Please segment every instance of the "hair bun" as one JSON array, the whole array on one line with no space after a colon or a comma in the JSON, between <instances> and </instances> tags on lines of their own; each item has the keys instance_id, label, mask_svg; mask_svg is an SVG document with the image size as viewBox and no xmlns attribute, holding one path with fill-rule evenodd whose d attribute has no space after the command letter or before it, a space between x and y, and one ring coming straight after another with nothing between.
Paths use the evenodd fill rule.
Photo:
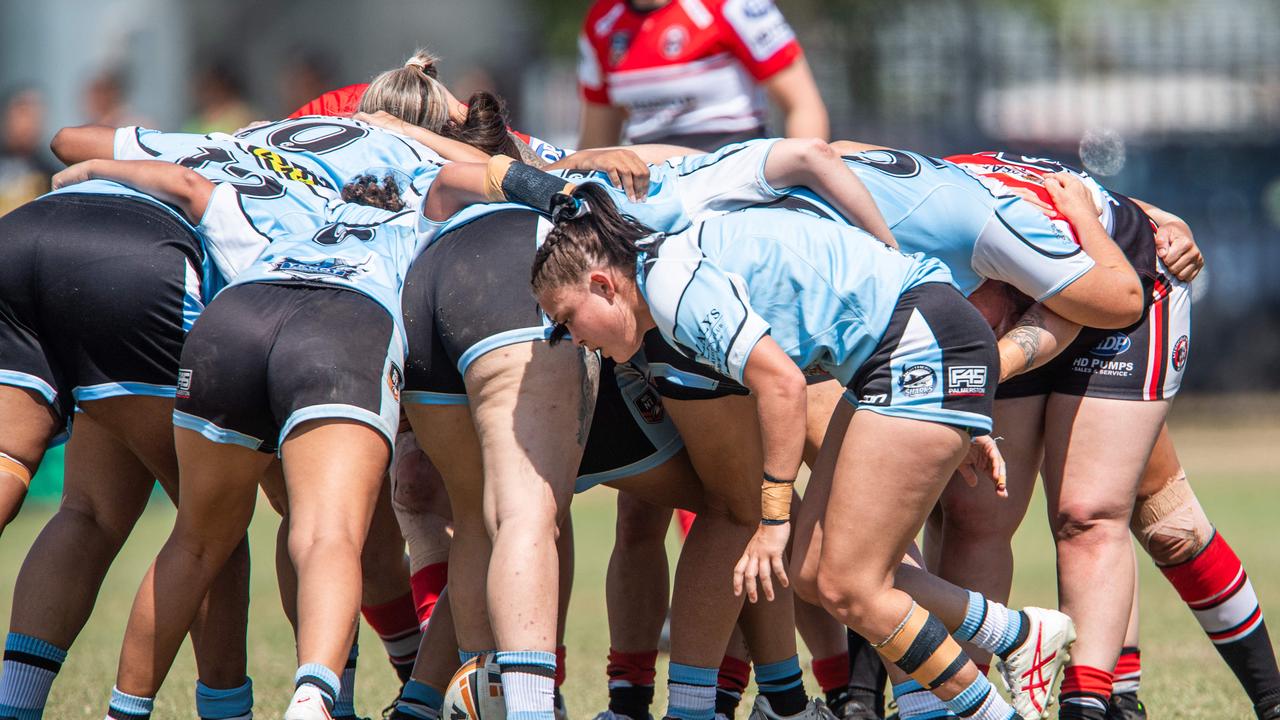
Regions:
<instances>
[{"instance_id":1,"label":"hair bun","mask_svg":"<svg viewBox=\"0 0 1280 720\"><path fill-rule=\"evenodd\" d=\"M405 63L405 67L411 67L417 69L430 77L435 78L437 74L436 64L438 63L440 58L429 51L425 49L418 49Z\"/></svg>"}]
</instances>

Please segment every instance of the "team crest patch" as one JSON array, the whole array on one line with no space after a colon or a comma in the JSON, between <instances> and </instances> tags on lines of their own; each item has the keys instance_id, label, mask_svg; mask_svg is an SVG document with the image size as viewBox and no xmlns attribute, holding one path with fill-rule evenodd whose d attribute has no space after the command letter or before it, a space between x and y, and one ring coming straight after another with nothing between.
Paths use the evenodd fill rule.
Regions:
<instances>
[{"instance_id":1,"label":"team crest patch","mask_svg":"<svg viewBox=\"0 0 1280 720\"><path fill-rule=\"evenodd\" d=\"M387 383L393 398L398 403L400 399L401 390L403 386L403 373L396 363L392 362L389 367L387 378Z\"/></svg>"},{"instance_id":2,"label":"team crest patch","mask_svg":"<svg viewBox=\"0 0 1280 720\"><path fill-rule=\"evenodd\" d=\"M189 399L190 395L193 371L189 369L180 369L178 373L176 392L176 398Z\"/></svg>"},{"instance_id":3,"label":"team crest patch","mask_svg":"<svg viewBox=\"0 0 1280 720\"><path fill-rule=\"evenodd\" d=\"M664 32L661 39L661 51L664 56L669 59L674 59L680 55L687 45L689 38L689 33L682 25L673 25Z\"/></svg>"},{"instance_id":4,"label":"team crest patch","mask_svg":"<svg viewBox=\"0 0 1280 720\"><path fill-rule=\"evenodd\" d=\"M609 66L615 66L618 64L629 48L632 41L632 33L628 30L622 30L612 35L609 40Z\"/></svg>"},{"instance_id":5,"label":"team crest patch","mask_svg":"<svg viewBox=\"0 0 1280 720\"><path fill-rule=\"evenodd\" d=\"M899 391L905 396L913 397L930 394L936 386L936 373L932 367L922 364L918 364L906 368L898 380Z\"/></svg>"},{"instance_id":6,"label":"team crest patch","mask_svg":"<svg viewBox=\"0 0 1280 720\"><path fill-rule=\"evenodd\" d=\"M647 388L638 396L633 401L637 411L647 424L659 424L664 420L665 412L663 405L652 387Z\"/></svg>"},{"instance_id":7,"label":"team crest patch","mask_svg":"<svg viewBox=\"0 0 1280 720\"><path fill-rule=\"evenodd\" d=\"M954 366L947 368L947 379L946 394L953 397L960 396L981 396L986 393L987 385L987 374L988 368L984 366Z\"/></svg>"},{"instance_id":8,"label":"team crest patch","mask_svg":"<svg viewBox=\"0 0 1280 720\"><path fill-rule=\"evenodd\" d=\"M1189 353L1189 337L1186 335L1181 335L1175 343L1171 355L1172 368L1176 371L1182 371L1186 364Z\"/></svg>"},{"instance_id":9,"label":"team crest patch","mask_svg":"<svg viewBox=\"0 0 1280 720\"><path fill-rule=\"evenodd\" d=\"M340 258L330 258L314 261L307 261L286 257L271 263L271 270L278 271L299 279L334 278L348 280L362 270L362 265L350 263Z\"/></svg>"}]
</instances>

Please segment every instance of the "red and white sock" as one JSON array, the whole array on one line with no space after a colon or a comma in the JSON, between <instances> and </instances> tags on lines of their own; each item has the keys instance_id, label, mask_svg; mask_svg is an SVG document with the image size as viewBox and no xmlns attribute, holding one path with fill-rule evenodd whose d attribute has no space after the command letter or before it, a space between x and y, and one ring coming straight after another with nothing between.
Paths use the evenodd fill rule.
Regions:
<instances>
[{"instance_id":1,"label":"red and white sock","mask_svg":"<svg viewBox=\"0 0 1280 720\"><path fill-rule=\"evenodd\" d=\"M1081 665L1068 665L1064 670L1059 699L1061 709L1058 717L1062 720L1104 720L1112 692L1113 676L1111 672L1093 667Z\"/></svg>"},{"instance_id":2,"label":"red and white sock","mask_svg":"<svg viewBox=\"0 0 1280 720\"><path fill-rule=\"evenodd\" d=\"M630 653L611 650L608 657L607 673L608 675L609 709L616 714L626 716L636 720L642 720L648 716L650 706L653 700L656 669L657 649L651 651Z\"/></svg>"},{"instance_id":3,"label":"red and white sock","mask_svg":"<svg viewBox=\"0 0 1280 720\"><path fill-rule=\"evenodd\" d=\"M823 692L828 695L846 688L849 684L850 666L849 656L846 651L839 654L824 658L813 658L811 665L813 674Z\"/></svg>"},{"instance_id":4,"label":"red and white sock","mask_svg":"<svg viewBox=\"0 0 1280 720\"><path fill-rule=\"evenodd\" d=\"M416 616L419 627L424 630L437 603L447 584L448 570L448 562L443 562L425 566L412 574L410 581Z\"/></svg>"},{"instance_id":5,"label":"red and white sock","mask_svg":"<svg viewBox=\"0 0 1280 720\"><path fill-rule=\"evenodd\" d=\"M1128 693L1137 693L1140 687L1141 673L1141 667L1140 648L1133 646L1123 647L1115 667L1113 683L1113 694Z\"/></svg>"},{"instance_id":6,"label":"red and white sock","mask_svg":"<svg viewBox=\"0 0 1280 720\"><path fill-rule=\"evenodd\" d=\"M411 676L421 638L421 633L415 608L414 596L411 592L385 604L362 606L361 611L365 619L381 639L390 661L402 683L406 682Z\"/></svg>"}]
</instances>

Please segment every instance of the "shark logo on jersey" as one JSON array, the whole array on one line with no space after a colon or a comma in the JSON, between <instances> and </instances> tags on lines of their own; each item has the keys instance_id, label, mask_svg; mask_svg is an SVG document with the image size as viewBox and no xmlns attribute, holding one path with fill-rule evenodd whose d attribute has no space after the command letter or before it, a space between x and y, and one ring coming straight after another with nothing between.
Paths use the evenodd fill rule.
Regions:
<instances>
[{"instance_id":1,"label":"shark logo on jersey","mask_svg":"<svg viewBox=\"0 0 1280 720\"><path fill-rule=\"evenodd\" d=\"M371 242L375 235L375 229L367 226L348 225L343 223L334 223L324 226L311 240L321 245L337 245L352 237L362 242Z\"/></svg>"},{"instance_id":2,"label":"shark logo on jersey","mask_svg":"<svg viewBox=\"0 0 1280 720\"><path fill-rule=\"evenodd\" d=\"M354 264L340 258L328 258L321 260L302 260L286 257L275 261L271 265L272 270L284 273L299 279L335 278L345 280L349 279L364 270L364 263Z\"/></svg>"},{"instance_id":3,"label":"shark logo on jersey","mask_svg":"<svg viewBox=\"0 0 1280 720\"><path fill-rule=\"evenodd\" d=\"M930 365L918 364L906 368L898 380L898 387L902 394L909 397L913 397L928 394L934 390L936 383L936 372Z\"/></svg>"}]
</instances>

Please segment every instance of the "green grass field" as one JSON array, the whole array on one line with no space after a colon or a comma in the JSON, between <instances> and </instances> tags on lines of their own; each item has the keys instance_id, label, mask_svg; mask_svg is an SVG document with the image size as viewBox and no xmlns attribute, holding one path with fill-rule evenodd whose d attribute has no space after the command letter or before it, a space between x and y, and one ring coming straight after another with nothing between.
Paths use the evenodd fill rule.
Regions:
<instances>
[{"instance_id":1,"label":"green grass field","mask_svg":"<svg viewBox=\"0 0 1280 720\"><path fill-rule=\"evenodd\" d=\"M1179 401L1173 424L1177 444L1190 477L1210 515L1241 556L1266 609L1280 607L1280 573L1274 541L1274 514L1280 495L1276 483L1280 462L1280 401L1250 402L1229 398L1202 403L1190 398ZM1142 695L1153 719L1249 719L1253 714L1244 694L1180 600L1148 560L1139 555L1142 591L1144 677ZM107 579L92 619L72 651L55 686L45 718L101 718L105 712L124 624L139 579L168 532L174 514L166 504L156 503L139 525ZM604 571L612 537L614 493L600 488L576 499L574 509L577 541L577 574L568 627L568 680L565 690L572 718L587 720L606 705L604 663L608 645L603 594ZM250 663L260 720L276 719L289 696L295 663L291 636L278 602L272 564L275 518L264 502L252 527L254 565L250 636ZM1055 588L1052 546L1045 526L1043 498L1038 496L1017 539L1018 568L1012 603L1055 605ZM14 579L30 543L53 509L36 504L25 509L0 542L0 611L7 618ZM356 706L365 714L375 716L396 690L396 681L375 634L364 627ZM156 719L193 718L194 662L185 649L157 701ZM661 691L654 707L660 712L666 703Z\"/></svg>"}]
</instances>

